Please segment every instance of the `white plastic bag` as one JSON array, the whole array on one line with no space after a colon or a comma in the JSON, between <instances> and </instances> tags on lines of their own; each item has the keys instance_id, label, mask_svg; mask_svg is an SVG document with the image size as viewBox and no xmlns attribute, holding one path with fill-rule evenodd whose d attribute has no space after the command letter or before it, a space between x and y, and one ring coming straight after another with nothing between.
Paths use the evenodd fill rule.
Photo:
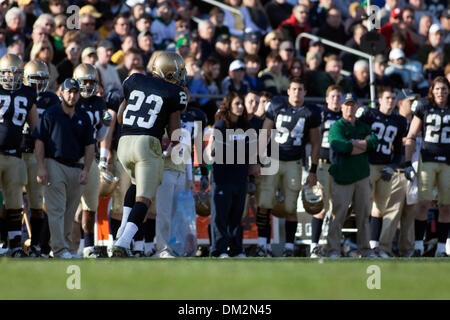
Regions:
<instances>
[{"instance_id":1,"label":"white plastic bag","mask_svg":"<svg viewBox=\"0 0 450 320\"><path fill-rule=\"evenodd\" d=\"M169 244L174 253L179 256L193 256L197 248L196 219L195 203L192 191L190 190L180 192L177 196L176 210L171 222L170 233L170 239Z\"/></svg>"}]
</instances>

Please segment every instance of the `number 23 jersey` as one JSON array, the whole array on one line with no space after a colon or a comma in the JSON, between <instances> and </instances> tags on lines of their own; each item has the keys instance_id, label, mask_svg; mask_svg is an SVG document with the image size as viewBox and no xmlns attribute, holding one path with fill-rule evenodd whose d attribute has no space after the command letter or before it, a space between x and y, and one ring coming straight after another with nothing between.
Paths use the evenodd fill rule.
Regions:
<instances>
[{"instance_id":1,"label":"number 23 jersey","mask_svg":"<svg viewBox=\"0 0 450 320\"><path fill-rule=\"evenodd\" d=\"M415 101L411 107L413 114L422 120L422 126L423 142L421 151L422 161L444 162L445 163L450 164L450 108L440 108L432 104L427 98L419 101Z\"/></svg>"},{"instance_id":2,"label":"number 23 jersey","mask_svg":"<svg viewBox=\"0 0 450 320\"><path fill-rule=\"evenodd\" d=\"M182 87L176 85L154 76L148 76L136 73L128 77L123 84L124 96L127 104L123 113L123 119L121 133L122 136L129 135L148 135L153 136L160 140L164 134L164 130L168 123L170 114L177 111L183 111L187 104L187 96Z\"/></svg>"},{"instance_id":3,"label":"number 23 jersey","mask_svg":"<svg viewBox=\"0 0 450 320\"><path fill-rule=\"evenodd\" d=\"M33 88L23 85L17 90L6 90L0 87L0 148L20 157L20 150L22 139L22 133L28 114L36 100L36 92Z\"/></svg>"},{"instance_id":4,"label":"number 23 jersey","mask_svg":"<svg viewBox=\"0 0 450 320\"><path fill-rule=\"evenodd\" d=\"M279 160L284 161L292 161L301 159L304 153L304 148L309 139L309 129L319 127L321 123L321 115L319 107L315 105L305 105L301 107L294 107L289 104L287 100L281 97L275 97L270 103L266 111L266 117L274 122L274 126L276 130L275 139L274 139L279 145Z\"/></svg>"}]
</instances>

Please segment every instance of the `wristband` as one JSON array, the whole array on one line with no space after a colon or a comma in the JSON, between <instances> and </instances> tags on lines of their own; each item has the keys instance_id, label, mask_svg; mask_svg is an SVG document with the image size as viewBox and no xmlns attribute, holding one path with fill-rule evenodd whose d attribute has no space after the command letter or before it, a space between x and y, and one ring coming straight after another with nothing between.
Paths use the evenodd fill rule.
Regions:
<instances>
[{"instance_id":1,"label":"wristband","mask_svg":"<svg viewBox=\"0 0 450 320\"><path fill-rule=\"evenodd\" d=\"M311 173L316 174L317 170L317 164L311 164L311 167L309 171Z\"/></svg>"},{"instance_id":2,"label":"wristband","mask_svg":"<svg viewBox=\"0 0 450 320\"><path fill-rule=\"evenodd\" d=\"M202 176L206 176L208 175L208 171L207 167L203 166L200 167L201 174Z\"/></svg>"},{"instance_id":3,"label":"wristband","mask_svg":"<svg viewBox=\"0 0 450 320\"><path fill-rule=\"evenodd\" d=\"M105 158L106 160L109 154L109 150L105 148L101 148L100 151L100 159Z\"/></svg>"}]
</instances>

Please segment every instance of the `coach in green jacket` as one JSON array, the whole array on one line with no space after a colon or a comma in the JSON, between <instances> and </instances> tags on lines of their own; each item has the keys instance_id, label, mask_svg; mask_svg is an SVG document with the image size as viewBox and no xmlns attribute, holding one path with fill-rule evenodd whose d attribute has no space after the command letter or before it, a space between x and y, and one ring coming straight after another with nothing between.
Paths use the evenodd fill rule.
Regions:
<instances>
[{"instance_id":1,"label":"coach in green jacket","mask_svg":"<svg viewBox=\"0 0 450 320\"><path fill-rule=\"evenodd\" d=\"M367 152L377 147L378 141L370 126L356 119L355 115L358 107L356 99L350 93L344 95L342 107L342 118L332 125L329 132L329 138L331 154L331 165L329 170L331 177L331 195L333 203L332 218L329 227L327 243L328 243L328 255L333 258L340 257L341 249L341 232L350 204L356 213L356 222L358 231L357 242L359 254L364 257L374 257L369 246L370 227L369 220L371 205L371 187L369 182L370 170Z\"/></svg>"}]
</instances>

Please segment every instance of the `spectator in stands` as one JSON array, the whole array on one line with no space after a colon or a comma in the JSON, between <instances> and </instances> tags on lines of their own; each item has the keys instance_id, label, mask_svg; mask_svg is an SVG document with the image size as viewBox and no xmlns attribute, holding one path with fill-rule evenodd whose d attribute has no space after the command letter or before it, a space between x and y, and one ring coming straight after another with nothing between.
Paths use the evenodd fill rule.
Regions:
<instances>
[{"instance_id":1,"label":"spectator in stands","mask_svg":"<svg viewBox=\"0 0 450 320\"><path fill-rule=\"evenodd\" d=\"M444 55L442 50L440 49L435 49L431 51L430 51L428 55L428 59L426 64L424 66L424 74L425 78L428 82L429 86L430 86L435 78L439 76L445 76L444 71Z\"/></svg>"},{"instance_id":2,"label":"spectator in stands","mask_svg":"<svg viewBox=\"0 0 450 320\"><path fill-rule=\"evenodd\" d=\"M55 30L51 36L52 36L52 43L54 50L54 56L53 61L56 65L57 64L65 57L63 41L62 40L65 34L68 30L66 22L68 18L64 15L57 15L55 18Z\"/></svg>"},{"instance_id":3,"label":"spectator in stands","mask_svg":"<svg viewBox=\"0 0 450 320\"><path fill-rule=\"evenodd\" d=\"M351 79L351 85L353 94L359 99L364 98L369 98L370 96L369 70L369 63L365 60L358 60L354 65L353 69L353 73Z\"/></svg>"},{"instance_id":4,"label":"spectator in stands","mask_svg":"<svg viewBox=\"0 0 450 320\"><path fill-rule=\"evenodd\" d=\"M310 33L313 31L308 23L308 14L309 8L304 5L298 4L293 9L292 15L287 19L282 22L278 28L278 30L282 31L284 39L293 42L295 41L298 35L304 32ZM305 55L308 47L309 39L303 38L301 41L301 55Z\"/></svg>"},{"instance_id":5,"label":"spectator in stands","mask_svg":"<svg viewBox=\"0 0 450 320\"><path fill-rule=\"evenodd\" d=\"M230 38L230 45L233 56L236 58L246 55L243 47L242 39L240 37L231 35Z\"/></svg>"},{"instance_id":6,"label":"spectator in stands","mask_svg":"<svg viewBox=\"0 0 450 320\"><path fill-rule=\"evenodd\" d=\"M283 70L286 71L289 64L295 56L295 51L294 46L292 41L287 41L282 42L279 49L278 54L280 56L283 63Z\"/></svg>"},{"instance_id":7,"label":"spectator in stands","mask_svg":"<svg viewBox=\"0 0 450 320\"><path fill-rule=\"evenodd\" d=\"M176 30L176 23L173 17L173 9L168 1L158 2L157 9L157 17L153 22L150 30L153 35L153 39L155 47L160 50L164 50L170 43L174 41Z\"/></svg>"},{"instance_id":8,"label":"spectator in stands","mask_svg":"<svg viewBox=\"0 0 450 320\"><path fill-rule=\"evenodd\" d=\"M361 24L356 24L353 29L353 37L345 43L345 45L351 48L361 51L363 51L361 48L361 37L367 33L367 29ZM355 63L359 58L359 57L355 55L348 52L342 51L341 50L340 57L343 63L343 69L346 70L352 70L353 67Z\"/></svg>"},{"instance_id":9,"label":"spectator in stands","mask_svg":"<svg viewBox=\"0 0 450 320\"><path fill-rule=\"evenodd\" d=\"M65 14L68 3L66 0L49 0L48 3L48 7L51 14L57 16L55 15Z\"/></svg>"},{"instance_id":10,"label":"spectator in stands","mask_svg":"<svg viewBox=\"0 0 450 320\"><path fill-rule=\"evenodd\" d=\"M415 11L415 20L417 24L418 24L420 20L423 15L430 15L431 18L432 16L432 23L439 23L438 19L430 11L426 10L425 9L425 1L423 0L409 0L409 4Z\"/></svg>"},{"instance_id":11,"label":"spectator in stands","mask_svg":"<svg viewBox=\"0 0 450 320\"><path fill-rule=\"evenodd\" d=\"M385 75L385 70L387 66L388 60L383 54L379 54L375 56L373 67L374 65L375 85L376 87L381 86L389 87L392 86L391 80L390 80L388 76Z\"/></svg>"},{"instance_id":12,"label":"spectator in stands","mask_svg":"<svg viewBox=\"0 0 450 320\"><path fill-rule=\"evenodd\" d=\"M227 26L231 35L239 36L241 37L242 36L244 32L245 24L243 19L243 15L232 12L228 10L224 10L224 25ZM225 0L225 3L230 6L237 10L241 11L242 0Z\"/></svg>"},{"instance_id":13,"label":"spectator in stands","mask_svg":"<svg viewBox=\"0 0 450 320\"><path fill-rule=\"evenodd\" d=\"M442 26L444 30L445 37L444 39L444 43L450 43L450 8L446 8L448 9L444 10L441 16L440 21Z\"/></svg>"},{"instance_id":14,"label":"spectator in stands","mask_svg":"<svg viewBox=\"0 0 450 320\"><path fill-rule=\"evenodd\" d=\"M17 41L15 41L8 46L7 49L7 53L11 53L16 55L20 57L23 61L24 60L25 54L24 42L19 40Z\"/></svg>"},{"instance_id":15,"label":"spectator in stands","mask_svg":"<svg viewBox=\"0 0 450 320\"><path fill-rule=\"evenodd\" d=\"M7 11L5 16L6 28L6 34L5 32L6 40L6 44L8 45L12 42L12 38L16 35L22 35L23 33L23 29L25 25L25 15L20 9L16 7L12 7Z\"/></svg>"},{"instance_id":16,"label":"spectator in stands","mask_svg":"<svg viewBox=\"0 0 450 320\"><path fill-rule=\"evenodd\" d=\"M442 51L444 56L444 62L443 60L444 65L450 62L450 43L444 44L444 31L441 26L437 24L433 24L430 28L428 34L428 41L418 49L417 53L417 57L418 61L425 65L428 59L428 55L431 51L438 50Z\"/></svg>"},{"instance_id":17,"label":"spectator in stands","mask_svg":"<svg viewBox=\"0 0 450 320\"><path fill-rule=\"evenodd\" d=\"M177 9L178 20L183 22L188 25L188 29L191 30L191 27L193 22L192 17L194 12L193 11L193 4L189 1L182 1L184 2L179 2L178 1L179 5Z\"/></svg>"},{"instance_id":18,"label":"spectator in stands","mask_svg":"<svg viewBox=\"0 0 450 320\"><path fill-rule=\"evenodd\" d=\"M190 39L184 36L180 38L179 38L176 43L176 52L182 56L184 58L185 58L191 55L190 48Z\"/></svg>"},{"instance_id":19,"label":"spectator in stands","mask_svg":"<svg viewBox=\"0 0 450 320\"><path fill-rule=\"evenodd\" d=\"M362 18L365 14L364 10L360 3L358 2L352 2L348 9L349 15L349 16L344 22L344 27L347 37L351 37L353 33L353 27L357 24L362 24L363 20Z\"/></svg>"},{"instance_id":20,"label":"spectator in stands","mask_svg":"<svg viewBox=\"0 0 450 320\"><path fill-rule=\"evenodd\" d=\"M333 7L334 0L320 0L319 2L315 2L315 3L311 8L310 6L309 19L309 23L312 29L313 29L313 33L315 33L324 25L325 25L327 19L327 15L328 11Z\"/></svg>"},{"instance_id":21,"label":"spectator in stands","mask_svg":"<svg viewBox=\"0 0 450 320\"><path fill-rule=\"evenodd\" d=\"M428 32L432 24L432 19L431 15L425 14L420 18L418 28L418 34L421 39L422 44L426 42L428 38Z\"/></svg>"},{"instance_id":22,"label":"spectator in stands","mask_svg":"<svg viewBox=\"0 0 450 320\"><path fill-rule=\"evenodd\" d=\"M254 32L258 32L262 34L265 34L273 29L270 26L268 18L264 10L264 8L261 4L260 0L243 0L243 5L241 8L241 12L243 13L244 23L246 31Z\"/></svg>"},{"instance_id":23,"label":"spectator in stands","mask_svg":"<svg viewBox=\"0 0 450 320\"><path fill-rule=\"evenodd\" d=\"M270 26L271 24L272 29L277 29L281 22L287 19L291 16L293 7L292 5L286 2L286 0L272 0L267 3L264 7L269 20Z\"/></svg>"},{"instance_id":24,"label":"spectator in stands","mask_svg":"<svg viewBox=\"0 0 450 320\"><path fill-rule=\"evenodd\" d=\"M385 5L385 6L378 11L377 18L380 22L380 26L383 26L389 22L390 15L392 10L399 7L400 0L386 0Z\"/></svg>"},{"instance_id":25,"label":"spectator in stands","mask_svg":"<svg viewBox=\"0 0 450 320\"><path fill-rule=\"evenodd\" d=\"M300 78L304 78L305 76L305 65L304 63L301 59L297 58L293 58L288 65L287 71L287 75L289 79L295 77Z\"/></svg>"},{"instance_id":26,"label":"spectator in stands","mask_svg":"<svg viewBox=\"0 0 450 320\"><path fill-rule=\"evenodd\" d=\"M249 55L245 56L244 61L246 68L246 73L244 78L250 85L250 90L258 92L262 91L264 88L264 86L261 80L258 75L260 71L261 67L261 59L256 55Z\"/></svg>"},{"instance_id":27,"label":"spectator in stands","mask_svg":"<svg viewBox=\"0 0 450 320\"><path fill-rule=\"evenodd\" d=\"M113 52L120 50L122 42L123 42L125 36L129 33L130 29L130 25L127 16L123 14L118 14L114 19L114 31L108 35L106 39L110 41L113 45Z\"/></svg>"},{"instance_id":28,"label":"spectator in stands","mask_svg":"<svg viewBox=\"0 0 450 320\"><path fill-rule=\"evenodd\" d=\"M96 49L93 47L87 47L82 51L81 58L81 63L86 63L90 64L95 65L98 59Z\"/></svg>"},{"instance_id":29,"label":"spectator in stands","mask_svg":"<svg viewBox=\"0 0 450 320\"><path fill-rule=\"evenodd\" d=\"M323 71L308 73L306 79L307 95L315 97L325 97L327 88L331 85L335 84L343 88L343 92L351 92L352 88L351 89L350 81L343 77L340 73L342 69L342 62L337 55L330 55L325 58L325 71Z\"/></svg>"},{"instance_id":30,"label":"spectator in stands","mask_svg":"<svg viewBox=\"0 0 450 320\"><path fill-rule=\"evenodd\" d=\"M50 76L49 80L48 89L56 91L58 84L57 80L59 75L58 71L56 67L52 62L54 53L53 48L50 42L47 38L45 38L34 43L30 53L30 60L40 60L44 61L47 65L49 70L49 76Z\"/></svg>"},{"instance_id":31,"label":"spectator in stands","mask_svg":"<svg viewBox=\"0 0 450 320\"><path fill-rule=\"evenodd\" d=\"M24 29L24 33L27 35L31 34L32 27L36 19L36 15L34 13L35 6L34 5L34 1L32 0L18 0L17 3L18 8L25 14L25 21L26 21Z\"/></svg>"},{"instance_id":32,"label":"spectator in stands","mask_svg":"<svg viewBox=\"0 0 450 320\"><path fill-rule=\"evenodd\" d=\"M201 74L201 70L199 61L196 61L194 57L190 56L185 59L186 74L186 78L187 86L191 95L197 94L201 94L205 95L209 94L208 89L202 78ZM205 104L209 102L210 98L200 98L196 101L198 101L200 107ZM195 99L191 97L191 100L194 101Z\"/></svg>"},{"instance_id":33,"label":"spectator in stands","mask_svg":"<svg viewBox=\"0 0 450 320\"><path fill-rule=\"evenodd\" d=\"M260 72L259 75L264 87L264 90L269 92L273 95L286 95L287 88L289 87L289 79L282 72L283 66L283 62L280 56L275 53L270 53L266 59L266 64L267 68Z\"/></svg>"},{"instance_id":34,"label":"spectator in stands","mask_svg":"<svg viewBox=\"0 0 450 320\"><path fill-rule=\"evenodd\" d=\"M306 61L307 69L310 71L319 71L322 64L322 55L320 52L314 51L309 51L306 56Z\"/></svg>"},{"instance_id":35,"label":"spectator in stands","mask_svg":"<svg viewBox=\"0 0 450 320\"><path fill-rule=\"evenodd\" d=\"M4 56L6 54L7 50L5 34L5 29L0 27L0 58Z\"/></svg>"},{"instance_id":36,"label":"spectator in stands","mask_svg":"<svg viewBox=\"0 0 450 320\"><path fill-rule=\"evenodd\" d=\"M412 41L418 46L422 45L423 44L425 39L421 36L419 35L417 30L416 25L414 18L414 11L415 10L410 7L406 7L402 9L402 20L405 24L407 28L408 32L411 37Z\"/></svg>"},{"instance_id":37,"label":"spectator in stands","mask_svg":"<svg viewBox=\"0 0 450 320\"><path fill-rule=\"evenodd\" d=\"M232 54L231 49L229 35L223 34L217 38L215 45L215 51L209 56L215 58L219 61L221 66L220 77L222 79L226 77L228 73L228 69L231 62L235 60Z\"/></svg>"},{"instance_id":38,"label":"spectator in stands","mask_svg":"<svg viewBox=\"0 0 450 320\"><path fill-rule=\"evenodd\" d=\"M131 69L135 67L142 66L143 66L143 62L142 57L139 50L135 47L131 47L126 51L124 56L123 63L120 64L116 67L121 83L127 78Z\"/></svg>"},{"instance_id":39,"label":"spectator in stands","mask_svg":"<svg viewBox=\"0 0 450 320\"><path fill-rule=\"evenodd\" d=\"M347 40L347 36L346 36L344 28L342 24L341 14L338 9L334 8L330 8L327 13L326 20L325 24L321 26L317 34L318 36L332 41L340 44L344 44ZM339 54L341 50L328 46L324 49L327 54L331 53L335 54Z\"/></svg>"},{"instance_id":40,"label":"spectator in stands","mask_svg":"<svg viewBox=\"0 0 450 320\"><path fill-rule=\"evenodd\" d=\"M136 19L135 24L135 31L138 35L139 34L142 32L149 31L151 27L152 21L152 20L151 16L145 13L144 13Z\"/></svg>"},{"instance_id":41,"label":"spectator in stands","mask_svg":"<svg viewBox=\"0 0 450 320\"><path fill-rule=\"evenodd\" d=\"M65 50L66 57L57 65L58 74L58 84L62 83L66 79L72 77L73 71L76 66L80 63L81 51L81 35L79 31L70 30L64 35L63 42Z\"/></svg>"},{"instance_id":42,"label":"spectator in stands","mask_svg":"<svg viewBox=\"0 0 450 320\"><path fill-rule=\"evenodd\" d=\"M126 52L131 48L136 48L137 50L137 43L135 37L130 34L125 36L121 45L121 49L117 51L113 54L111 58L111 62L116 65L120 65L123 61L125 56L125 52Z\"/></svg>"},{"instance_id":43,"label":"spectator in stands","mask_svg":"<svg viewBox=\"0 0 450 320\"><path fill-rule=\"evenodd\" d=\"M114 48L113 44L108 40L101 40L97 47L97 52L98 60L95 65L100 74L102 79L105 92L107 92L114 88L121 90L122 88L119 76L116 69L110 64L109 64Z\"/></svg>"},{"instance_id":44,"label":"spectator in stands","mask_svg":"<svg viewBox=\"0 0 450 320\"><path fill-rule=\"evenodd\" d=\"M385 75L391 76L392 74L396 74L400 76L402 80L405 87L410 87L414 91L422 96L426 96L428 88L428 83L424 77L421 63L417 61L413 60L407 60L405 54L401 49L395 48L390 51L389 55L389 59L392 63L400 66L400 68L393 66L388 66L385 71Z\"/></svg>"},{"instance_id":45,"label":"spectator in stands","mask_svg":"<svg viewBox=\"0 0 450 320\"><path fill-rule=\"evenodd\" d=\"M80 15L80 29L82 33L82 42L84 47L89 46L96 46L99 41L102 39L96 30L96 25L95 18L92 16L88 14L82 14L84 15Z\"/></svg>"},{"instance_id":46,"label":"spectator in stands","mask_svg":"<svg viewBox=\"0 0 450 320\"><path fill-rule=\"evenodd\" d=\"M224 25L224 10L218 7L213 7L210 11L209 15L211 15L209 19L214 26L215 31L214 32L214 39L217 39L221 34L225 34L230 35L230 32L228 27Z\"/></svg>"},{"instance_id":47,"label":"spectator in stands","mask_svg":"<svg viewBox=\"0 0 450 320\"><path fill-rule=\"evenodd\" d=\"M264 45L265 49L264 52L266 52L266 56L271 52L278 52L280 44L284 39L281 31L277 30L272 30L272 31L266 34L264 38Z\"/></svg>"},{"instance_id":48,"label":"spectator in stands","mask_svg":"<svg viewBox=\"0 0 450 320\"><path fill-rule=\"evenodd\" d=\"M196 60L200 60L202 56L201 45L201 40L198 34L191 34L190 37L190 54L196 58Z\"/></svg>"},{"instance_id":49,"label":"spectator in stands","mask_svg":"<svg viewBox=\"0 0 450 320\"><path fill-rule=\"evenodd\" d=\"M238 60L234 60L229 67L229 75L223 80L221 84L221 88L222 94L227 94L231 92L236 92L244 96L250 90L250 86L248 82L244 79L245 75L245 65L242 61Z\"/></svg>"},{"instance_id":50,"label":"spectator in stands","mask_svg":"<svg viewBox=\"0 0 450 320\"><path fill-rule=\"evenodd\" d=\"M261 36L259 33L255 32L249 32L251 33L246 33L244 34L243 43L243 47L246 55L257 55L259 54L260 46L260 40Z\"/></svg>"},{"instance_id":51,"label":"spectator in stands","mask_svg":"<svg viewBox=\"0 0 450 320\"><path fill-rule=\"evenodd\" d=\"M8 12L9 6L9 1L7 0L1 0L0 3L0 21L1 25L4 25L4 18L6 15L7 10Z\"/></svg>"},{"instance_id":52,"label":"spectator in stands","mask_svg":"<svg viewBox=\"0 0 450 320\"><path fill-rule=\"evenodd\" d=\"M32 33L31 34L31 40L25 50L26 59L29 59L30 54L33 43L37 42L44 39L48 38L49 35L44 28L45 27L39 26L38 26L34 28Z\"/></svg>"},{"instance_id":53,"label":"spectator in stands","mask_svg":"<svg viewBox=\"0 0 450 320\"><path fill-rule=\"evenodd\" d=\"M401 8L396 8L391 11L390 21L377 32L381 33L385 37L386 43L386 47L390 47L391 38L394 33L397 32L401 33L405 38L405 52L406 56L409 56L415 54L417 50L417 46L412 40L405 23L402 20Z\"/></svg>"},{"instance_id":54,"label":"spectator in stands","mask_svg":"<svg viewBox=\"0 0 450 320\"><path fill-rule=\"evenodd\" d=\"M208 94L213 95L220 95L220 86L221 82L219 77L220 73L220 63L217 59L210 57L203 63L202 68L202 78L208 90ZM211 99L210 101L202 106L202 110L204 111L207 116L208 121L208 125L214 125L214 116L217 110L217 104L219 100L215 101Z\"/></svg>"},{"instance_id":55,"label":"spectator in stands","mask_svg":"<svg viewBox=\"0 0 450 320\"><path fill-rule=\"evenodd\" d=\"M445 77L450 83L450 63L446 65L444 71Z\"/></svg>"},{"instance_id":56,"label":"spectator in stands","mask_svg":"<svg viewBox=\"0 0 450 320\"><path fill-rule=\"evenodd\" d=\"M140 33L139 34L137 40L138 48L140 51L143 58L143 65L145 66L147 65L150 58L154 49L153 46L153 38L152 34L148 31L144 31Z\"/></svg>"},{"instance_id":57,"label":"spectator in stands","mask_svg":"<svg viewBox=\"0 0 450 320\"><path fill-rule=\"evenodd\" d=\"M214 50L214 25L208 20L202 20L198 25L198 34L200 38L201 61L203 63L211 54Z\"/></svg>"}]
</instances>

